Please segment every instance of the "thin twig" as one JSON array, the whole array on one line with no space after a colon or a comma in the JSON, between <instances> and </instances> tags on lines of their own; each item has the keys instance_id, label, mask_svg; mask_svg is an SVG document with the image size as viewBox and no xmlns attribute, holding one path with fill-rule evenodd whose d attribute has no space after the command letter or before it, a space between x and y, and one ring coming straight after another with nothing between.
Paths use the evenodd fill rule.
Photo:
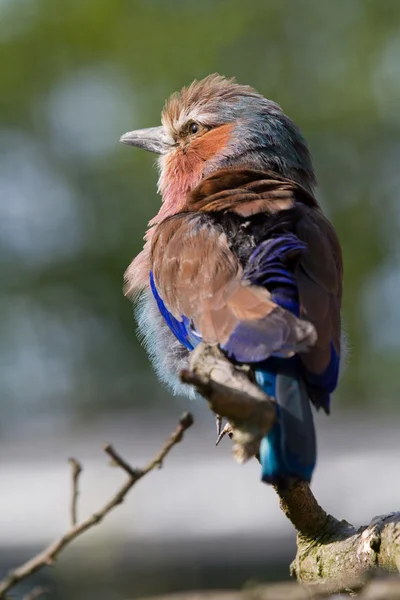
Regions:
<instances>
[{"instance_id":1,"label":"thin twig","mask_svg":"<svg viewBox=\"0 0 400 600\"><path fill-rule=\"evenodd\" d=\"M127 494L137 481L156 468L160 467L164 459L173 447L181 441L184 433L193 423L193 416L189 413L183 413L177 428L167 441L159 453L141 470L135 470L125 462L109 444L103 450L129 475L128 479L106 503L97 511L81 522L71 526L62 536L32 558L23 564L8 573L6 577L0 581L0 598L4 598L6 593L18 583L48 565L52 565L62 550L74 540L91 528L99 523L117 506L123 502Z\"/></svg>"},{"instance_id":2,"label":"thin twig","mask_svg":"<svg viewBox=\"0 0 400 600\"><path fill-rule=\"evenodd\" d=\"M71 524L72 526L76 525L77 521L77 508L79 493L79 481L80 475L82 471L82 467L80 463L74 458L70 458L69 461L72 471L72 486L70 515L71 515Z\"/></svg>"},{"instance_id":3,"label":"thin twig","mask_svg":"<svg viewBox=\"0 0 400 600\"><path fill-rule=\"evenodd\" d=\"M114 466L117 466L121 468L133 479L139 479L142 475L142 471L138 469L133 469L115 450L110 444L104 445L104 451L110 456L112 460L111 464Z\"/></svg>"}]
</instances>

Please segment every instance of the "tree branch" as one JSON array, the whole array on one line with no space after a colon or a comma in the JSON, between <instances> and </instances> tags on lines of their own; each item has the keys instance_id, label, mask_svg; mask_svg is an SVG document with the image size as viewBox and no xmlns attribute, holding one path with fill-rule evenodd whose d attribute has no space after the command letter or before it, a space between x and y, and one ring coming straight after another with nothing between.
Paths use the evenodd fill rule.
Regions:
<instances>
[{"instance_id":1,"label":"tree branch","mask_svg":"<svg viewBox=\"0 0 400 600\"><path fill-rule=\"evenodd\" d=\"M325 512L315 498L307 483L292 483L288 489L276 489L282 510L297 530L297 553L290 570L300 584L278 584L270 586L260 586L236 592L214 592L172 595L164 598L170 600L296 600L326 598L337 592L356 592L365 600L400 600L400 578L370 580L371 574L383 571L400 573L400 512L374 518L370 524L357 529L345 521L340 521ZM237 461L242 462L257 454L260 441L272 426L275 418L274 401L253 382L249 371L229 362L217 347L200 344L192 354L191 369L182 372L182 380L193 385L208 401L212 410L219 416L227 418L233 429L234 454ZM72 469L71 526L61 537L31 559L8 574L0 583L0 600L15 585L47 565L51 565L64 548L90 528L99 523L118 505L123 502L130 489L143 477L151 471L162 466L163 461L173 446L180 442L186 429L192 425L193 419L189 413L182 416L178 427L158 454L142 469L133 469L110 444L103 449L116 465L127 474L128 479L100 509L81 522L77 522L77 510L81 465L74 459L70 459ZM26 596L30 600L38 597L45 591L39 588Z\"/></svg>"},{"instance_id":2,"label":"tree branch","mask_svg":"<svg viewBox=\"0 0 400 600\"><path fill-rule=\"evenodd\" d=\"M69 461L72 470L71 473L72 477L71 496L71 505L70 510L71 522L71 526L76 525L77 521L77 508L79 493L79 479L82 471L82 467L80 463L74 458L70 458Z\"/></svg>"},{"instance_id":3,"label":"tree branch","mask_svg":"<svg viewBox=\"0 0 400 600\"><path fill-rule=\"evenodd\" d=\"M104 451L112 458L114 462L128 474L128 479L106 503L97 511L79 523L76 522L76 516L79 476L82 469L77 461L70 459L73 471L72 484L71 517L72 525L63 535L38 554L20 566L11 571L0 583L0 598L4 598L6 593L17 584L46 566L52 565L63 549L88 530L99 523L116 507L123 502L130 489L142 478L151 471L161 466L163 461L173 447L181 441L184 433L193 423L193 416L189 413L183 413L177 428L167 441L159 453L141 470L134 469L109 445L105 446Z\"/></svg>"},{"instance_id":4,"label":"tree branch","mask_svg":"<svg viewBox=\"0 0 400 600\"><path fill-rule=\"evenodd\" d=\"M233 452L236 460L240 463L244 462L258 453L259 445L262 438L271 428L275 418L275 409L273 400L258 387L249 377L249 370L235 365L228 361L216 345L207 345L202 343L191 353L191 370L185 370L181 372L181 381L195 386L199 393L207 399L211 408L217 416L226 417L233 427Z\"/></svg>"},{"instance_id":5,"label":"tree branch","mask_svg":"<svg viewBox=\"0 0 400 600\"><path fill-rule=\"evenodd\" d=\"M307 483L295 483L286 490L275 488L279 497L281 509L297 530L297 554L290 571L302 583L328 582L332 593L348 588L349 578L356 586L365 581L365 575L376 568L395 573L400 572L400 513L394 513L374 518L369 525L356 529L344 520L340 521L325 512L315 498ZM217 414L228 419L233 428L234 455L240 463L257 454L260 440L270 429L275 419L274 401L261 391L249 378L249 374L237 366L231 364L217 347L200 344L192 354L191 370L182 372L182 381L195 385L200 394L207 399L212 410Z\"/></svg>"}]
</instances>

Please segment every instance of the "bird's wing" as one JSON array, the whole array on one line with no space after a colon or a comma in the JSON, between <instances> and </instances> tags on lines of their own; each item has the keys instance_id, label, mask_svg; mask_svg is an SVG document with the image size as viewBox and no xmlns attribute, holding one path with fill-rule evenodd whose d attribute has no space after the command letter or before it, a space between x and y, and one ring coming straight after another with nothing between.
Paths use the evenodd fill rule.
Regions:
<instances>
[{"instance_id":1,"label":"bird's wing","mask_svg":"<svg viewBox=\"0 0 400 600\"><path fill-rule=\"evenodd\" d=\"M273 172L241 169L223 169L205 179L193 190L188 199L187 205L189 209L195 212L220 212L227 211L235 213L243 217L247 217L259 213L275 214L280 211L292 208L296 200L302 202L305 206L318 207L317 203L313 196L296 183Z\"/></svg>"},{"instance_id":2,"label":"bird's wing","mask_svg":"<svg viewBox=\"0 0 400 600\"><path fill-rule=\"evenodd\" d=\"M295 274L299 292L301 311L301 316L311 321L316 328L318 340L313 349L306 355L302 356L302 361L309 371L317 375L325 372L331 361L333 352L340 357L341 320L340 315L342 291L342 283L343 271L341 247L333 227L321 212L304 208L304 215L297 223L295 232L298 237L307 246L307 251L303 253Z\"/></svg>"},{"instance_id":3,"label":"bird's wing","mask_svg":"<svg viewBox=\"0 0 400 600\"><path fill-rule=\"evenodd\" d=\"M308 320L315 326L318 338L317 342L310 351L301 356L307 377L311 385L329 392L337 385L340 350L341 324L340 318L343 270L340 244L331 223L325 218L315 199L299 185L274 173L248 170L226 170L219 172L201 183L192 194L188 204L194 209L203 212L218 211L250 218L258 214L269 216L263 226L254 221L252 225L253 231L261 227L255 251L247 256L247 275L253 283L264 285L272 292L272 299L284 305L294 304L290 292L290 278L293 274L297 290L301 318ZM290 248L295 252L295 261L289 264ZM276 295L283 290L278 301ZM292 239L289 234L294 235L297 242Z\"/></svg>"},{"instance_id":4,"label":"bird's wing","mask_svg":"<svg viewBox=\"0 0 400 600\"><path fill-rule=\"evenodd\" d=\"M184 212L164 220L157 228L152 240L151 255L152 275L156 292L171 315L178 320L187 320L203 340L212 343L216 342L224 347L236 335L237 346L246 345L246 361L259 360L260 353L264 357L276 352L291 353L305 348L315 341L314 328L274 302L268 290L252 283L243 277L243 269L237 257L231 248L226 234L221 226L207 214Z\"/></svg>"}]
</instances>

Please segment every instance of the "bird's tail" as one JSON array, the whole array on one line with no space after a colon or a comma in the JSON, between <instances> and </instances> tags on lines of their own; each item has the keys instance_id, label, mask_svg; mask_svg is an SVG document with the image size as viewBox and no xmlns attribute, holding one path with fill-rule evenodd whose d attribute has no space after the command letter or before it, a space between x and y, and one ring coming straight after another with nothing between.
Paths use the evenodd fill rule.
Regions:
<instances>
[{"instance_id":1,"label":"bird's tail","mask_svg":"<svg viewBox=\"0 0 400 600\"><path fill-rule=\"evenodd\" d=\"M264 437L260 445L260 460L262 468L262 477L263 481L277 485L286 485L292 480L302 480L310 482L316 462L316 438L312 412L309 398L304 381L294 361L286 359L275 359L275 368L269 367L257 368L255 372L257 381L266 393L276 399L277 420L269 434Z\"/></svg>"}]
</instances>

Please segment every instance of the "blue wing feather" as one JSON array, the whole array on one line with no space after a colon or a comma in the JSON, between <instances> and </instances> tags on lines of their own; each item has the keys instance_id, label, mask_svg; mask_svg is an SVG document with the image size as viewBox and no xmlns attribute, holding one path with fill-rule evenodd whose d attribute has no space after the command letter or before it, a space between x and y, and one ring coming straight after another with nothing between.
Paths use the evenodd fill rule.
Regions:
<instances>
[{"instance_id":1,"label":"blue wing feather","mask_svg":"<svg viewBox=\"0 0 400 600\"><path fill-rule=\"evenodd\" d=\"M190 321L184 315L181 321L175 318L168 310L159 294L155 285L153 274L151 270L150 275L150 286L154 297L156 301L161 314L164 318L167 324L173 333L182 344L189 350L193 350L195 346L193 344L189 334L190 328Z\"/></svg>"}]
</instances>

